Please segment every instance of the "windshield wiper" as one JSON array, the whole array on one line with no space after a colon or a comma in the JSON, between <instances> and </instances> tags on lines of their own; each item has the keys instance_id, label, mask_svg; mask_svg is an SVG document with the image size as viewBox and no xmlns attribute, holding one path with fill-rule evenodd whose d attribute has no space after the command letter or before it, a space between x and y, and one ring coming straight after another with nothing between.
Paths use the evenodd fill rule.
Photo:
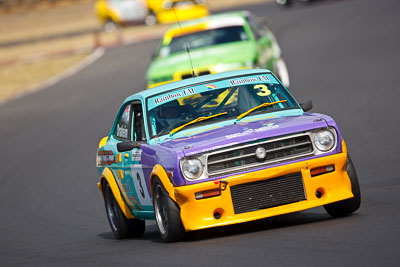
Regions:
<instances>
[{"instance_id":1,"label":"windshield wiper","mask_svg":"<svg viewBox=\"0 0 400 267\"><path fill-rule=\"evenodd\" d=\"M189 122L171 130L169 134L171 136L185 127L192 124L202 121L206 120L219 116L225 115L228 113L226 112L222 112L217 114L205 117L199 117Z\"/></svg>"},{"instance_id":2,"label":"windshield wiper","mask_svg":"<svg viewBox=\"0 0 400 267\"><path fill-rule=\"evenodd\" d=\"M287 102L287 100L283 100L279 101L267 103L264 103L260 105L250 109L247 111L239 115L236 119L236 121L238 121L249 114L250 113L260 108L276 104L278 103Z\"/></svg>"}]
</instances>

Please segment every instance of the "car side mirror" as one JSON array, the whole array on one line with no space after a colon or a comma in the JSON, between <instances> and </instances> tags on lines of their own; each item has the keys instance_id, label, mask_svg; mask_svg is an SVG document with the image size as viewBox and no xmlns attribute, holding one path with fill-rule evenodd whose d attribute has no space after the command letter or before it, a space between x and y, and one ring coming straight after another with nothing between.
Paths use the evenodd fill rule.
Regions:
<instances>
[{"instance_id":1,"label":"car side mirror","mask_svg":"<svg viewBox=\"0 0 400 267\"><path fill-rule=\"evenodd\" d=\"M124 152L129 151L135 148L140 148L140 144L137 142L121 142L117 144L117 148L118 152Z\"/></svg>"},{"instance_id":2,"label":"car side mirror","mask_svg":"<svg viewBox=\"0 0 400 267\"><path fill-rule=\"evenodd\" d=\"M300 105L304 112L306 112L312 109L313 107L312 101L311 100L307 100L309 101L306 101L302 103L300 103Z\"/></svg>"}]
</instances>

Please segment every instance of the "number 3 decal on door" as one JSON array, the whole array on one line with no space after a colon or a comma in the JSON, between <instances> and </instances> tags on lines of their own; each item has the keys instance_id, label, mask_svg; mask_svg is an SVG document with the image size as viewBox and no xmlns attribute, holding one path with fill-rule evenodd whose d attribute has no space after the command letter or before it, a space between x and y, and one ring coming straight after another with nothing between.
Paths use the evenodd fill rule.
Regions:
<instances>
[{"instance_id":1,"label":"number 3 decal on door","mask_svg":"<svg viewBox=\"0 0 400 267\"><path fill-rule=\"evenodd\" d=\"M131 167L132 173L132 178L137 196L139 201L142 206L151 206L152 204L147 188L145 178L144 180L144 175L142 165L134 165Z\"/></svg>"}]
</instances>

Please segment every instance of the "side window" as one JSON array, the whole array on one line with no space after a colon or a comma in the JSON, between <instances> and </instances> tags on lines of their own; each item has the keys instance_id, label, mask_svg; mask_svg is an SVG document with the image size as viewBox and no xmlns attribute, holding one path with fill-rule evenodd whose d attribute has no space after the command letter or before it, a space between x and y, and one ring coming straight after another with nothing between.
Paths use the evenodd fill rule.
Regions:
<instances>
[{"instance_id":1,"label":"side window","mask_svg":"<svg viewBox=\"0 0 400 267\"><path fill-rule=\"evenodd\" d=\"M115 129L114 135L119 139L130 140L130 130L131 114L132 114L131 109L131 105L127 105L124 109L124 110L121 114L118 120L118 122Z\"/></svg>"},{"instance_id":2,"label":"side window","mask_svg":"<svg viewBox=\"0 0 400 267\"><path fill-rule=\"evenodd\" d=\"M141 142L142 141L146 141L146 137L145 132L143 114L142 105L139 103L135 103L134 105L133 103L132 127L133 141Z\"/></svg>"},{"instance_id":3,"label":"side window","mask_svg":"<svg viewBox=\"0 0 400 267\"><path fill-rule=\"evenodd\" d=\"M261 25L251 17L247 17L247 20L254 35L254 38L257 40L262 37L263 33L263 30Z\"/></svg>"}]
</instances>

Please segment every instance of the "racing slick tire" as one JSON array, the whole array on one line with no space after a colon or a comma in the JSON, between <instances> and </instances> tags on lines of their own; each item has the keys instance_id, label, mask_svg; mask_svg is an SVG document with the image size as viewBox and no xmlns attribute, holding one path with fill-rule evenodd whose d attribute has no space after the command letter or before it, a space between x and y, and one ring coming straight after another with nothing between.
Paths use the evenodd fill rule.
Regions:
<instances>
[{"instance_id":1,"label":"racing slick tire","mask_svg":"<svg viewBox=\"0 0 400 267\"><path fill-rule=\"evenodd\" d=\"M353 163L349 155L348 156L346 167L346 170L349 176L351 182L352 190L354 197L352 198L324 205L324 207L328 214L334 217L340 217L348 215L354 212L359 209L361 202L361 195L360 188L356 171Z\"/></svg>"},{"instance_id":2,"label":"racing slick tire","mask_svg":"<svg viewBox=\"0 0 400 267\"><path fill-rule=\"evenodd\" d=\"M156 177L153 183L152 191L154 211L157 226L160 235L163 241L167 243L179 241L183 239L185 235L185 231L181 221L180 214L180 210L178 206L169 196L162 184L160 180Z\"/></svg>"},{"instance_id":3,"label":"racing slick tire","mask_svg":"<svg viewBox=\"0 0 400 267\"><path fill-rule=\"evenodd\" d=\"M137 219L127 219L118 204L112 192L111 188L106 181L103 186L104 197L105 207L107 215L108 220L112 231L116 239L122 239L142 236L145 230L145 221Z\"/></svg>"}]
</instances>

